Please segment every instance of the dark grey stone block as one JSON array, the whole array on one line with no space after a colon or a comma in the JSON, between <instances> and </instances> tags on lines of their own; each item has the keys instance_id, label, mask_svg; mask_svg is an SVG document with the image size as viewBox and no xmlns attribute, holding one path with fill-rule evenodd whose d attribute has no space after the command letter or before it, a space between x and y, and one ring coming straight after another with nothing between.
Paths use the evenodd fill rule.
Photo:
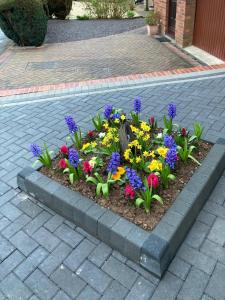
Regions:
<instances>
[{"instance_id":1,"label":"dark grey stone block","mask_svg":"<svg viewBox=\"0 0 225 300\"><path fill-rule=\"evenodd\" d=\"M98 221L98 237L103 241L108 244L110 243L110 234L112 226L118 221L120 217L114 213L108 210L102 215Z\"/></svg>"},{"instance_id":2,"label":"dark grey stone block","mask_svg":"<svg viewBox=\"0 0 225 300\"><path fill-rule=\"evenodd\" d=\"M107 210L103 207L97 204L93 204L86 212L83 225L84 225L84 230L85 228L88 232L96 237L97 237L98 221L99 219Z\"/></svg>"},{"instance_id":3,"label":"dark grey stone block","mask_svg":"<svg viewBox=\"0 0 225 300\"><path fill-rule=\"evenodd\" d=\"M36 171L34 169L30 167L27 167L25 168L18 173L17 179L17 183L20 189L26 192L27 192L26 186L25 184L26 178L34 172Z\"/></svg>"}]
</instances>

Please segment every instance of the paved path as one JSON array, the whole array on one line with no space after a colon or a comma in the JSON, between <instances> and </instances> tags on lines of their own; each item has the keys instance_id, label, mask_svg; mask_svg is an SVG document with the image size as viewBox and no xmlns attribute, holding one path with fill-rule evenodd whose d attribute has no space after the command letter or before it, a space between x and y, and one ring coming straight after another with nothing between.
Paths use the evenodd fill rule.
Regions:
<instances>
[{"instance_id":1,"label":"paved path","mask_svg":"<svg viewBox=\"0 0 225 300\"><path fill-rule=\"evenodd\" d=\"M143 88L143 83L135 86L115 86L114 91L98 90L77 95L71 91L64 91L67 95L52 93L1 98L0 103L0 234L0 299L44 299L42 300L55 299L61 300L76 299L92 300L97 299L125 299L134 300L155 299L220 300L225 299L225 192L225 174L221 178L212 195L206 204L162 280L160 281L112 249L92 237L82 230L19 191L16 182L16 174L23 166L31 164L31 155L27 150L30 143L47 141L52 149L60 145L68 132L64 122L64 115L72 113L83 128L87 128L92 113L110 102L127 110L131 109L134 96L141 96L143 102L144 114L161 116L170 101L174 101L178 107L177 121L181 121L186 126L196 120L202 121L206 130L206 138L213 140L220 136L224 137L225 129L225 76L220 72L214 73L212 78L208 78L206 73L203 78L192 80L176 77L166 81L150 82Z\"/></svg>"},{"instance_id":2,"label":"paved path","mask_svg":"<svg viewBox=\"0 0 225 300\"><path fill-rule=\"evenodd\" d=\"M11 88L26 87L70 82L93 79L100 79L110 77L156 71L190 67L190 63L185 61L162 44L156 40L146 36L145 27L117 35L91 39L82 41L54 44L47 44L39 48L14 48L10 49L8 58L0 65L0 89Z\"/></svg>"}]
</instances>

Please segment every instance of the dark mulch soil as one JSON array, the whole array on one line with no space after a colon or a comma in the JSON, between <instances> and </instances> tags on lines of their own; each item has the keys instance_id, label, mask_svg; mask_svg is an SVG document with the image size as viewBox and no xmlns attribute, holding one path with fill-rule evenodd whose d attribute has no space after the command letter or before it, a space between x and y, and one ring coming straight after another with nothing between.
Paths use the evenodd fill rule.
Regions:
<instances>
[{"instance_id":1,"label":"dark mulch soil","mask_svg":"<svg viewBox=\"0 0 225 300\"><path fill-rule=\"evenodd\" d=\"M95 185L87 184L84 180L71 186L68 180L68 175L62 174L58 167L59 157L54 160L52 169L48 169L44 167L41 170L42 173L73 190L78 191L85 196L97 203L113 211L146 230L152 231L163 216L170 207L185 185L197 169L198 165L191 160L186 163L179 162L175 173L176 179L166 190L161 190L159 193L163 200L164 204L162 205L157 202L153 202L152 208L150 214L146 214L143 208L138 208L134 205L133 201L125 199L124 194L124 187L121 188L119 185L113 185L110 191L110 196L108 200L102 197L97 198L95 194ZM211 144L201 141L198 149L194 154L195 158L200 161L204 160L212 146Z\"/></svg>"},{"instance_id":2,"label":"dark mulch soil","mask_svg":"<svg viewBox=\"0 0 225 300\"><path fill-rule=\"evenodd\" d=\"M48 30L45 42L48 43L61 43L75 41L85 40L95 38L103 37L107 36L121 33L139 28L144 26L144 18L135 18L133 19L111 20L86 20L82 21L78 20L59 20L55 19L49 20L48 25Z\"/></svg>"}]
</instances>

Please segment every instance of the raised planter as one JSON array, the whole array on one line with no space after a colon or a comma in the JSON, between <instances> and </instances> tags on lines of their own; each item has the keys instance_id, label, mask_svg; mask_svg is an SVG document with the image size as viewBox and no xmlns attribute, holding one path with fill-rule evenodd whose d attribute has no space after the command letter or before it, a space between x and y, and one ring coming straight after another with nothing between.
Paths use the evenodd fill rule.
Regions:
<instances>
[{"instance_id":1,"label":"raised planter","mask_svg":"<svg viewBox=\"0 0 225 300\"><path fill-rule=\"evenodd\" d=\"M85 230L143 267L156 276L161 277L166 269L196 218L199 212L211 193L222 173L225 167L225 140L219 139L213 147L200 167L195 173L176 199L173 204L153 231L148 232L131 223L118 215L104 208L78 193L71 190L50 179L41 173L29 167L21 171L18 175L18 186L24 191Z\"/></svg>"}]
</instances>

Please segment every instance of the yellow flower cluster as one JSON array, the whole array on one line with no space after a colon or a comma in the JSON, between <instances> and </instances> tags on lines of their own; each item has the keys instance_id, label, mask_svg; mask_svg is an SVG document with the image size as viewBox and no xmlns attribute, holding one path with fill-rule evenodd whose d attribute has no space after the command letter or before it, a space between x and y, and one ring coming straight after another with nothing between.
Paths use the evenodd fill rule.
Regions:
<instances>
[{"instance_id":1,"label":"yellow flower cluster","mask_svg":"<svg viewBox=\"0 0 225 300\"><path fill-rule=\"evenodd\" d=\"M160 161L156 160L152 160L148 167L152 173L152 171L161 171L162 169L162 163Z\"/></svg>"},{"instance_id":2,"label":"yellow flower cluster","mask_svg":"<svg viewBox=\"0 0 225 300\"><path fill-rule=\"evenodd\" d=\"M149 151L151 152L145 151L143 152L143 156L147 158L148 157L155 158L155 154L154 151Z\"/></svg>"},{"instance_id":3,"label":"yellow flower cluster","mask_svg":"<svg viewBox=\"0 0 225 300\"><path fill-rule=\"evenodd\" d=\"M141 130L136 127L132 125L130 125L131 131L136 134L136 135L138 139L142 138L144 142L145 141L148 141L150 138L150 133L146 133L150 131L150 127L146 122L142 122L141 125Z\"/></svg>"},{"instance_id":4,"label":"yellow flower cluster","mask_svg":"<svg viewBox=\"0 0 225 300\"><path fill-rule=\"evenodd\" d=\"M141 122L141 125L140 126L142 130L146 132L150 131L151 128L150 127L146 122Z\"/></svg>"},{"instance_id":5,"label":"yellow flower cluster","mask_svg":"<svg viewBox=\"0 0 225 300\"><path fill-rule=\"evenodd\" d=\"M134 140L128 144L129 149L130 148L135 147L140 150L142 149L142 147L139 143L138 140Z\"/></svg>"},{"instance_id":6,"label":"yellow flower cluster","mask_svg":"<svg viewBox=\"0 0 225 300\"><path fill-rule=\"evenodd\" d=\"M112 179L114 180L118 180L122 177L121 176L125 174L125 172L126 172L124 167L119 167L118 166L117 171L116 173L112 175Z\"/></svg>"},{"instance_id":7,"label":"yellow flower cluster","mask_svg":"<svg viewBox=\"0 0 225 300\"><path fill-rule=\"evenodd\" d=\"M169 149L165 147L159 147L157 150L158 154L164 158L165 158Z\"/></svg>"},{"instance_id":8,"label":"yellow flower cluster","mask_svg":"<svg viewBox=\"0 0 225 300\"><path fill-rule=\"evenodd\" d=\"M98 143L94 142L89 143L89 142L85 144L84 143L81 150L84 151L88 149L89 147L94 148L98 145L96 144Z\"/></svg>"},{"instance_id":9,"label":"yellow flower cluster","mask_svg":"<svg viewBox=\"0 0 225 300\"><path fill-rule=\"evenodd\" d=\"M107 147L111 146L111 143L112 141L118 143L116 142L120 142L119 141L118 129L116 128L108 127L108 131L102 141L102 145Z\"/></svg>"}]
</instances>

